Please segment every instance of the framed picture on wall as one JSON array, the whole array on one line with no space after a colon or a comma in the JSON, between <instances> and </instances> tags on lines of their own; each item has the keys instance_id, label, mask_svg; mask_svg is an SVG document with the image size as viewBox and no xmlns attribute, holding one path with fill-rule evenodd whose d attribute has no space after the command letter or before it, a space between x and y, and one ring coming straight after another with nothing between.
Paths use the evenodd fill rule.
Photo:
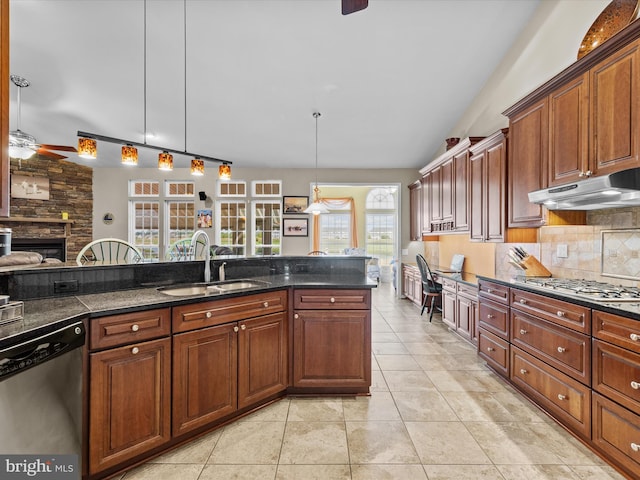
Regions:
<instances>
[{"instance_id":1,"label":"framed picture on wall","mask_svg":"<svg viewBox=\"0 0 640 480\"><path fill-rule=\"evenodd\" d=\"M301 219L295 218L283 218L283 236L300 236L304 237L308 236L308 218Z\"/></svg>"},{"instance_id":2,"label":"framed picture on wall","mask_svg":"<svg viewBox=\"0 0 640 480\"><path fill-rule=\"evenodd\" d=\"M307 196L283 196L283 214L304 214L304 210L308 207L309 197Z\"/></svg>"},{"instance_id":3,"label":"framed picture on wall","mask_svg":"<svg viewBox=\"0 0 640 480\"><path fill-rule=\"evenodd\" d=\"M50 196L49 195L50 189L49 182L49 178L45 177L28 176L20 175L11 175L11 197L14 198L33 199L42 200L49 200Z\"/></svg>"}]
</instances>

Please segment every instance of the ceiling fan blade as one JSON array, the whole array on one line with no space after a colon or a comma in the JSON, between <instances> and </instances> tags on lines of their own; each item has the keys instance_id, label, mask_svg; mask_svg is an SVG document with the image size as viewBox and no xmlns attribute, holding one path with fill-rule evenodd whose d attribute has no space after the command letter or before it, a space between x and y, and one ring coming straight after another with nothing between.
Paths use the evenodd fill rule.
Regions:
<instances>
[{"instance_id":1,"label":"ceiling fan blade","mask_svg":"<svg viewBox=\"0 0 640 480\"><path fill-rule=\"evenodd\" d=\"M77 149L71 146L58 145L44 144L39 144L39 147L46 150L55 150L62 151L77 152Z\"/></svg>"},{"instance_id":2,"label":"ceiling fan blade","mask_svg":"<svg viewBox=\"0 0 640 480\"><path fill-rule=\"evenodd\" d=\"M367 8L368 4L368 0L342 0L342 14L347 15Z\"/></svg>"},{"instance_id":3,"label":"ceiling fan blade","mask_svg":"<svg viewBox=\"0 0 640 480\"><path fill-rule=\"evenodd\" d=\"M38 155L46 157L53 159L63 159L68 157L66 156L60 155L56 153L52 152L49 151L43 148L39 148L36 152Z\"/></svg>"}]
</instances>

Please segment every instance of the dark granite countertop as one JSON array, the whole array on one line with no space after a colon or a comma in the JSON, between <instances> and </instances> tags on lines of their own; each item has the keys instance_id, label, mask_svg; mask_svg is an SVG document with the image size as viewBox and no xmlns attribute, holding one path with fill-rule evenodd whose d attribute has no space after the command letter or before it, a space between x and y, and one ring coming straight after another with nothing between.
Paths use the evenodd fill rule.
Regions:
<instances>
[{"instance_id":1,"label":"dark granite countertop","mask_svg":"<svg viewBox=\"0 0 640 480\"><path fill-rule=\"evenodd\" d=\"M430 267L431 272L437 277L444 277L476 287L477 287L478 283L478 279L476 274L468 272L450 272L449 267L445 266ZM403 262L404 265L409 265L418 268L417 264L414 262Z\"/></svg>"},{"instance_id":2,"label":"dark granite countertop","mask_svg":"<svg viewBox=\"0 0 640 480\"><path fill-rule=\"evenodd\" d=\"M479 275L477 279L495 282L506 286L511 287L552 298L569 302L581 306L622 316L628 318L640 321L640 303L630 302L609 302L590 301L586 299L565 294L547 289L541 288L531 284L521 282L515 277L499 277Z\"/></svg>"},{"instance_id":3,"label":"dark granite countertop","mask_svg":"<svg viewBox=\"0 0 640 480\"><path fill-rule=\"evenodd\" d=\"M157 287L152 287L115 291L111 292L29 300L24 301L24 319L0 326L0 350L50 332L83 319L128 312L193 303L209 300L239 296L284 288L338 288L342 289L353 288L375 288L378 284L362 275L340 274L298 274L289 275L275 275L251 277L251 279L266 282L259 286L228 293L220 293L210 292L206 294L187 296L169 296L158 291Z\"/></svg>"}]
</instances>

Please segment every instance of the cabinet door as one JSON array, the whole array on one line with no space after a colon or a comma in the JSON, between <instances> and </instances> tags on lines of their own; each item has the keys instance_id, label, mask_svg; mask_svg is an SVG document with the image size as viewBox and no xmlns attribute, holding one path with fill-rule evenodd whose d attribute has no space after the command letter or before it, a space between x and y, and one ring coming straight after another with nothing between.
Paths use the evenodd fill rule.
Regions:
<instances>
[{"instance_id":1,"label":"cabinet door","mask_svg":"<svg viewBox=\"0 0 640 480\"><path fill-rule=\"evenodd\" d=\"M503 141L487 149L484 161L485 165L484 171L486 188L485 192L485 200L483 203L485 211L484 236L487 241L501 242L504 241L505 229L505 206L506 194L505 190L506 180L506 146L505 141Z\"/></svg>"},{"instance_id":2,"label":"cabinet door","mask_svg":"<svg viewBox=\"0 0 640 480\"><path fill-rule=\"evenodd\" d=\"M114 466L162 445L171 438L171 340L166 338L158 340L135 344L95 353L89 356L90 367L89 472L93 474Z\"/></svg>"},{"instance_id":3,"label":"cabinet door","mask_svg":"<svg viewBox=\"0 0 640 480\"><path fill-rule=\"evenodd\" d=\"M591 148L592 170L594 175L600 175L638 166L638 130L640 126L637 118L640 112L640 44L637 40L593 67L590 71L591 108L590 112L591 126Z\"/></svg>"},{"instance_id":4,"label":"cabinet door","mask_svg":"<svg viewBox=\"0 0 640 480\"><path fill-rule=\"evenodd\" d=\"M455 331L457 327L456 322L456 294L445 290L442 290L442 321L447 325Z\"/></svg>"},{"instance_id":5,"label":"cabinet door","mask_svg":"<svg viewBox=\"0 0 640 480\"><path fill-rule=\"evenodd\" d=\"M588 106L589 78L587 72L568 84L561 87L551 94L549 98L549 152L548 185L551 186L576 181L590 174L588 158L589 150L588 129L589 117Z\"/></svg>"},{"instance_id":6,"label":"cabinet door","mask_svg":"<svg viewBox=\"0 0 640 480\"><path fill-rule=\"evenodd\" d=\"M354 391L368 392L371 381L371 344L370 311L360 310L349 311L345 310L297 310L294 315L294 356L293 383L294 387L322 388L331 387L334 392L341 387L349 387Z\"/></svg>"},{"instance_id":7,"label":"cabinet door","mask_svg":"<svg viewBox=\"0 0 640 480\"><path fill-rule=\"evenodd\" d=\"M508 169L510 173L508 179L509 214L508 227L538 227L542 225L543 219L543 213L542 206L530 203L528 197L529 192L546 187L546 167L548 163L548 102L547 97L510 119L510 148L508 158Z\"/></svg>"},{"instance_id":8,"label":"cabinet door","mask_svg":"<svg viewBox=\"0 0 640 480\"><path fill-rule=\"evenodd\" d=\"M484 199L485 195L484 191L485 187L484 178L484 165L486 152L482 151L475 155L471 156L469 164L470 172L469 192L471 216L470 221L470 239L474 241L484 241L484 220L485 216Z\"/></svg>"},{"instance_id":9,"label":"cabinet door","mask_svg":"<svg viewBox=\"0 0 640 480\"><path fill-rule=\"evenodd\" d=\"M469 155L467 150L463 153L458 155L453 158L454 176L453 174L454 198L454 229L457 231L468 231L470 224L468 188L469 178Z\"/></svg>"},{"instance_id":10,"label":"cabinet door","mask_svg":"<svg viewBox=\"0 0 640 480\"><path fill-rule=\"evenodd\" d=\"M457 333L468 340L471 340L474 335L473 331L475 327L474 310L475 306L473 301L462 296L458 295L456 299L457 321L456 329Z\"/></svg>"},{"instance_id":11,"label":"cabinet door","mask_svg":"<svg viewBox=\"0 0 640 480\"><path fill-rule=\"evenodd\" d=\"M429 196L430 216L431 222L439 224L442 220L441 190L442 178L442 171L440 166L431 171L430 180Z\"/></svg>"},{"instance_id":12,"label":"cabinet door","mask_svg":"<svg viewBox=\"0 0 640 480\"><path fill-rule=\"evenodd\" d=\"M422 186L421 182L416 182L409 186L410 220L410 239L413 241L417 241L421 240L422 234Z\"/></svg>"},{"instance_id":13,"label":"cabinet door","mask_svg":"<svg viewBox=\"0 0 640 480\"><path fill-rule=\"evenodd\" d=\"M432 232L431 217L431 171L425 173L421 180L422 186L422 231L423 235L427 235Z\"/></svg>"},{"instance_id":14,"label":"cabinet door","mask_svg":"<svg viewBox=\"0 0 640 480\"><path fill-rule=\"evenodd\" d=\"M243 408L275 394L284 391L287 387L287 325L285 313L279 313L239 322L238 351L238 408Z\"/></svg>"},{"instance_id":15,"label":"cabinet door","mask_svg":"<svg viewBox=\"0 0 640 480\"><path fill-rule=\"evenodd\" d=\"M232 323L175 335L173 339L173 425L174 437L205 425L234 412L237 407L237 324Z\"/></svg>"},{"instance_id":16,"label":"cabinet door","mask_svg":"<svg viewBox=\"0 0 640 480\"><path fill-rule=\"evenodd\" d=\"M443 222L453 222L453 210L454 206L453 197L453 158L443 163L440 168L441 172L440 187L441 196L440 200L441 204L441 217ZM446 230L451 230L447 226Z\"/></svg>"}]
</instances>

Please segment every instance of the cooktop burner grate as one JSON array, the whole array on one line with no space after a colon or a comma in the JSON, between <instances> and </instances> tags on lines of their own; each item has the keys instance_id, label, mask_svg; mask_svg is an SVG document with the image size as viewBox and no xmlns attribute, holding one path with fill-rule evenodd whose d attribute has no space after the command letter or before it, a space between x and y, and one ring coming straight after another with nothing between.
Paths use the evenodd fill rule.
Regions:
<instances>
[{"instance_id":1,"label":"cooktop burner grate","mask_svg":"<svg viewBox=\"0 0 640 480\"><path fill-rule=\"evenodd\" d=\"M576 279L524 277L517 280L525 284L541 288L541 289L555 291L595 301L612 302L640 302L640 288L634 287L630 287L589 280Z\"/></svg>"}]
</instances>

